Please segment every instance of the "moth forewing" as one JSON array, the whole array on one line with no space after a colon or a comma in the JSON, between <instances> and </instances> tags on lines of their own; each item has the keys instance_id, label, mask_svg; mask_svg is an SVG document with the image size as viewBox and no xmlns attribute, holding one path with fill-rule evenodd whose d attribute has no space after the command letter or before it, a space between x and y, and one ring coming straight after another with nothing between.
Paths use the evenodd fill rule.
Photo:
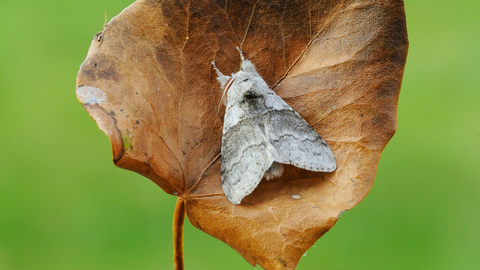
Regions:
<instances>
[{"instance_id":1,"label":"moth forewing","mask_svg":"<svg viewBox=\"0 0 480 270\"><path fill-rule=\"evenodd\" d=\"M227 197L233 204L239 204L243 198L252 192L259 183L265 172L271 165L275 161L270 152L264 150L264 135L261 129L257 123L257 118L252 116L244 106L236 106L230 102L226 108L223 132L221 152L222 152L221 165L221 170L222 186ZM238 89L234 88L229 91L234 91Z\"/></svg>"}]
</instances>

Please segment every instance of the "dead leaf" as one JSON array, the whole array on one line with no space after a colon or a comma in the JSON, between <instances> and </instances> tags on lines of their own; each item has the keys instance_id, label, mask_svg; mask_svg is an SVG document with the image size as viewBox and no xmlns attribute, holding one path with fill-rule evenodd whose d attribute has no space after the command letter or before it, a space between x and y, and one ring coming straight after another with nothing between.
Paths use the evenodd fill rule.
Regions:
<instances>
[{"instance_id":1,"label":"dead leaf","mask_svg":"<svg viewBox=\"0 0 480 270\"><path fill-rule=\"evenodd\" d=\"M334 225L341 212L350 209L361 201L371 188L381 152L396 130L396 108L408 46L403 1L398 0L248 1L151 1L136 2L110 21L93 41L86 60L81 66L77 81L77 95L87 111L111 140L115 165L138 172L156 183L167 193L183 197L190 222L199 229L227 243L253 265L259 264L266 269L294 269L302 255L320 237ZM220 153L223 115L216 113L221 91L210 62L215 61L220 70L235 72L239 70L240 58L235 46L240 47L269 85L325 139L334 152L339 167L334 173L315 173L288 166L280 179L262 182L255 191L244 199L242 205L234 206L225 198L220 181Z\"/></svg>"}]
</instances>

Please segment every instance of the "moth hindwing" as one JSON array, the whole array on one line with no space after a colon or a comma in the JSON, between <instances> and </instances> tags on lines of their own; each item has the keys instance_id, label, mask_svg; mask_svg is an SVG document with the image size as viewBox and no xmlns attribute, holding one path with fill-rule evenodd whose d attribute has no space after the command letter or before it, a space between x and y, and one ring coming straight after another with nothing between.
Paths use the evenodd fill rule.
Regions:
<instances>
[{"instance_id":1,"label":"moth hindwing","mask_svg":"<svg viewBox=\"0 0 480 270\"><path fill-rule=\"evenodd\" d=\"M218 75L217 79L223 88L222 101L226 93L226 107L223 130L221 153L221 176L222 186L226 196L233 204L240 204L243 198L253 192L263 177L268 179L280 176L284 170L282 164L290 164L303 169L321 172L333 172L336 168L336 163L333 153L326 143L301 116L290 107L284 100L271 90L263 79L257 72L252 62L244 58L242 53L239 49L242 60L241 70L231 76L225 76L218 70L213 62L212 63Z\"/></svg>"}]
</instances>

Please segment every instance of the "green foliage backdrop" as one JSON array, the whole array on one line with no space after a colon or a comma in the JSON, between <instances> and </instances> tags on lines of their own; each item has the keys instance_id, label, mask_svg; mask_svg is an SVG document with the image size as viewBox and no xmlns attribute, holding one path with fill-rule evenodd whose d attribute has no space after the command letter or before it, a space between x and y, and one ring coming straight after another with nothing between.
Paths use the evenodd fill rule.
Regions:
<instances>
[{"instance_id":1,"label":"green foliage backdrop","mask_svg":"<svg viewBox=\"0 0 480 270\"><path fill-rule=\"evenodd\" d=\"M111 150L109 140L89 117L75 97L75 78L80 64L84 60L94 34L102 29L105 10L110 18L132 3L124 0L48 1L9 1L1 4L0 16L0 269L173 269L171 241L171 222L175 198L164 193L149 180L128 171L117 169L111 161ZM410 47L398 111L398 131L384 151L372 191L360 205L345 213L334 228L318 241L300 262L298 269L480 269L480 86L480 1L474 0L457 2L444 0L407 0L406 8ZM185 263L187 269L252 269L243 259L225 244L195 229L187 221L185 235Z\"/></svg>"}]
</instances>

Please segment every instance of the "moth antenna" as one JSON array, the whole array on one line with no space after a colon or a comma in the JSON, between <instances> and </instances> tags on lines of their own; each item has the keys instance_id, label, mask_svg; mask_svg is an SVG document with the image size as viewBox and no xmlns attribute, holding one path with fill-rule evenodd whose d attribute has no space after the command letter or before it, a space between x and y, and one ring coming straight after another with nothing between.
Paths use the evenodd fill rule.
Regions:
<instances>
[{"instance_id":1,"label":"moth antenna","mask_svg":"<svg viewBox=\"0 0 480 270\"><path fill-rule=\"evenodd\" d=\"M218 76L218 77L223 76L224 76L216 66L214 61L211 62L211 63Z\"/></svg>"},{"instance_id":2,"label":"moth antenna","mask_svg":"<svg viewBox=\"0 0 480 270\"><path fill-rule=\"evenodd\" d=\"M242 50L238 47L235 48L239 51L242 62L246 61L245 60Z\"/></svg>"},{"instance_id":3,"label":"moth antenna","mask_svg":"<svg viewBox=\"0 0 480 270\"><path fill-rule=\"evenodd\" d=\"M227 82L231 77L230 76L226 76L220 72L220 71L216 66L214 62L212 61L211 63L217 74L217 78L216 78L219 83L220 83L222 88L224 87Z\"/></svg>"}]
</instances>

